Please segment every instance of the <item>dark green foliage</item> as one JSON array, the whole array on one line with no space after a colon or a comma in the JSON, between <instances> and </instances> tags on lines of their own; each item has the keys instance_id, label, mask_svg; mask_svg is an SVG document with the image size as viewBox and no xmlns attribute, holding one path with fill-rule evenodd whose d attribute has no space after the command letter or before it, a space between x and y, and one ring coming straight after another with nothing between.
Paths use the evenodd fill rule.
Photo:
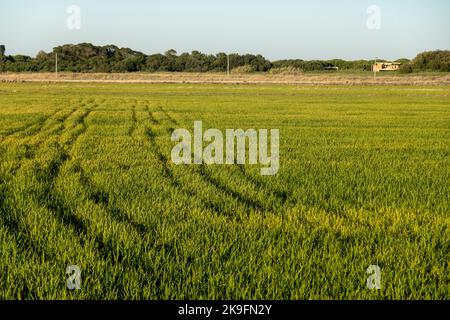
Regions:
<instances>
[{"instance_id":1,"label":"dark green foliage","mask_svg":"<svg viewBox=\"0 0 450 320\"><path fill-rule=\"evenodd\" d=\"M31 57L23 55L16 55L14 56L7 56L4 62L6 71L14 72L31 71L38 71Z\"/></svg>"},{"instance_id":2,"label":"dark green foliage","mask_svg":"<svg viewBox=\"0 0 450 320\"><path fill-rule=\"evenodd\" d=\"M5 53L6 49L4 45L0 45L0 72L1 72L5 71Z\"/></svg>"},{"instance_id":3,"label":"dark green foliage","mask_svg":"<svg viewBox=\"0 0 450 320\"><path fill-rule=\"evenodd\" d=\"M53 71L55 67L55 54L58 53L58 67L60 71L75 72L136 72L141 71L154 72L158 71L179 72L207 72L212 71L225 72L227 67L227 55L221 52L216 55L209 55L196 51L178 55L176 50L171 49L163 54L146 55L128 48L119 48L113 45L96 46L86 43L75 45L65 45L54 48L52 53L39 52L35 58L21 56L21 58L9 57L10 62L7 66L7 70L15 72L28 71L42 71L46 72ZM229 56L232 68L246 65L250 65L254 71L266 72L272 67L272 63L260 55L242 55L234 54Z\"/></svg>"},{"instance_id":4,"label":"dark green foliage","mask_svg":"<svg viewBox=\"0 0 450 320\"><path fill-rule=\"evenodd\" d=\"M436 51L431 51L420 53L416 58L411 61L405 59L401 59L397 61L403 63L400 69L400 73L409 73L421 71L433 71L450 72L450 51L448 50L444 51L438 50Z\"/></svg>"},{"instance_id":5,"label":"dark green foliage","mask_svg":"<svg viewBox=\"0 0 450 320\"><path fill-rule=\"evenodd\" d=\"M399 72L405 74L410 73L414 72L413 71L412 67L410 63L406 63L408 64L403 64L400 68Z\"/></svg>"},{"instance_id":6,"label":"dark green foliage","mask_svg":"<svg viewBox=\"0 0 450 320\"><path fill-rule=\"evenodd\" d=\"M274 67L280 68L285 67L292 67L306 71L317 71L328 70L334 67L338 67L340 71L341 70L351 70L366 71L370 71L373 61L366 60L346 61L341 59L325 60L317 60L307 61L296 59L298 60L282 60L273 62Z\"/></svg>"},{"instance_id":7,"label":"dark green foliage","mask_svg":"<svg viewBox=\"0 0 450 320\"><path fill-rule=\"evenodd\" d=\"M439 50L436 51L432 51L424 52L418 55L412 62L412 67L414 70L427 71L439 71L450 72L450 50L445 50L443 51Z\"/></svg>"},{"instance_id":8,"label":"dark green foliage","mask_svg":"<svg viewBox=\"0 0 450 320\"><path fill-rule=\"evenodd\" d=\"M88 43L82 43L76 45L68 44L55 47L51 53L40 51L35 58L21 55L11 56L5 56L5 46L0 46L0 71L21 72L52 72L55 68L55 58L58 53L58 70L65 72L102 72L106 73L113 72L225 72L227 68L227 53L221 53L210 55L197 51L179 54L173 48L162 54L153 54L149 55L127 48L120 48L114 45L98 46ZM231 70L242 67L251 68L252 72L266 72L273 68L294 68L305 72L333 70L370 71L374 60L364 60L346 61L341 59L304 61L300 59L282 60L271 62L261 55L246 54L242 55L234 53L229 56ZM396 61L409 65L402 68L402 72L406 73L414 71L450 71L450 51L433 51L419 54L413 61L406 59L400 59Z\"/></svg>"}]
</instances>

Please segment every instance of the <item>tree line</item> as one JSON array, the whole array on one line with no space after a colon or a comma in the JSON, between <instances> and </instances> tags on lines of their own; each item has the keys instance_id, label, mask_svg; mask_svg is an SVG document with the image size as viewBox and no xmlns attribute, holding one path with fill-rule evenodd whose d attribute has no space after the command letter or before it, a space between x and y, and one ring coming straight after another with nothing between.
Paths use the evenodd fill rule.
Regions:
<instances>
[{"instance_id":1,"label":"tree line","mask_svg":"<svg viewBox=\"0 0 450 320\"><path fill-rule=\"evenodd\" d=\"M401 65L400 70L401 73L411 73L415 71L435 71L450 72L450 50L438 50L434 51L429 51L423 52L419 54L411 61L405 62Z\"/></svg>"},{"instance_id":2,"label":"tree line","mask_svg":"<svg viewBox=\"0 0 450 320\"><path fill-rule=\"evenodd\" d=\"M6 49L4 45L0 45L0 72L51 72L55 70L55 59L58 54L58 71L69 72L103 72L107 73L114 72L226 72L229 64L230 70L238 72L302 72L332 70L343 70L370 71L374 60L366 60L348 61L339 59L306 61L301 59L270 61L261 55L247 54L232 54L228 57L226 53L206 54L196 51L179 54L174 50L169 50L163 54L159 53L149 55L127 48L120 48L114 45L98 46L88 43L74 45L69 44L56 47L49 53L41 51L34 57L23 55L5 55ZM427 71L450 71L450 51L438 51L423 52L412 60L404 59L396 60L403 63L400 72Z\"/></svg>"}]
</instances>

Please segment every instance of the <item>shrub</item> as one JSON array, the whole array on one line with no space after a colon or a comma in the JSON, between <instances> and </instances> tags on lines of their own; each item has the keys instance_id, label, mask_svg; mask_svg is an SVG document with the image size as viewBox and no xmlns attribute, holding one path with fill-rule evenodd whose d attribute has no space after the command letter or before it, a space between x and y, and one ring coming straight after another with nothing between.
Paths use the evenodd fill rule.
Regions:
<instances>
[{"instance_id":1,"label":"shrub","mask_svg":"<svg viewBox=\"0 0 450 320\"><path fill-rule=\"evenodd\" d=\"M286 67L282 67L274 68L270 69L269 73L271 74L288 75L299 75L304 73L302 69L291 66L284 66Z\"/></svg>"},{"instance_id":2,"label":"shrub","mask_svg":"<svg viewBox=\"0 0 450 320\"><path fill-rule=\"evenodd\" d=\"M405 74L412 73L413 71L411 64L407 63L408 64L404 64L400 66L399 72L403 74Z\"/></svg>"},{"instance_id":3,"label":"shrub","mask_svg":"<svg viewBox=\"0 0 450 320\"><path fill-rule=\"evenodd\" d=\"M255 72L255 68L250 65L244 65L232 69L231 72L231 73L238 74L246 74Z\"/></svg>"}]
</instances>

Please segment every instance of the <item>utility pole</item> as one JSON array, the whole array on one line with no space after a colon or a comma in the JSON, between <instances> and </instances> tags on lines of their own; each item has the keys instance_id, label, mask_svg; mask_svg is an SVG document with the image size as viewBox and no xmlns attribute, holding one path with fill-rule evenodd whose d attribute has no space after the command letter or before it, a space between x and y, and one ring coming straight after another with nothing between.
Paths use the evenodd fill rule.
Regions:
<instances>
[{"instance_id":1,"label":"utility pole","mask_svg":"<svg viewBox=\"0 0 450 320\"><path fill-rule=\"evenodd\" d=\"M58 55L59 54L55 53L55 73L57 79L58 76Z\"/></svg>"},{"instance_id":2,"label":"utility pole","mask_svg":"<svg viewBox=\"0 0 450 320\"><path fill-rule=\"evenodd\" d=\"M230 58L228 53L227 55L227 74L229 77L230 73Z\"/></svg>"},{"instance_id":3,"label":"utility pole","mask_svg":"<svg viewBox=\"0 0 450 320\"><path fill-rule=\"evenodd\" d=\"M377 59L378 59L376 56L373 68L374 76L374 81L376 78L376 67Z\"/></svg>"}]
</instances>

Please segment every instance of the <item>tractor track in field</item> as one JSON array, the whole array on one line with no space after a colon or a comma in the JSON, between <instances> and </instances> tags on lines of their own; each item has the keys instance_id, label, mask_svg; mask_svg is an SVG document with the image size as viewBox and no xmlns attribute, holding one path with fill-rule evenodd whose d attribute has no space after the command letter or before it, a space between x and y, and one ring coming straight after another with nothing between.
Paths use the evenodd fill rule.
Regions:
<instances>
[{"instance_id":1,"label":"tractor track in field","mask_svg":"<svg viewBox=\"0 0 450 320\"><path fill-rule=\"evenodd\" d=\"M79 110L79 109L74 108L70 113L61 117L56 118L57 123L51 125L48 129L44 130L41 130L37 132L32 135L33 137L39 135L39 134L47 132L52 135L59 135L66 127L65 123L69 117L71 117L75 112ZM30 159L34 157L37 150L35 149L40 147L45 141L45 137L43 137L36 143L26 143L23 145L31 149L31 153L28 153L25 157L26 159Z\"/></svg>"},{"instance_id":2,"label":"tractor track in field","mask_svg":"<svg viewBox=\"0 0 450 320\"><path fill-rule=\"evenodd\" d=\"M198 195L191 189L187 189L174 175L170 167L168 158L162 153L157 144L155 138L156 134L154 132L151 128L147 127L145 133L150 142L152 148L152 152L155 154L158 161L162 169L162 174L164 178L168 181L171 186L177 190L182 192L191 197L195 198ZM201 201L202 205L204 209L209 210L219 215L223 215L225 209L220 207L220 205L215 203L211 201ZM232 217L232 213L227 213L227 216Z\"/></svg>"},{"instance_id":3,"label":"tractor track in field","mask_svg":"<svg viewBox=\"0 0 450 320\"><path fill-rule=\"evenodd\" d=\"M216 189L228 195L240 203L248 209L264 212L269 210L274 209L274 205L270 205L271 208L257 200L249 198L238 191L233 189L218 179L212 176L205 165L202 165L196 172L202 179L206 183L212 186ZM169 160L161 151L157 145L156 140L156 133L148 127L145 133L150 140L151 144L155 146L153 151L157 156L159 162L162 166L165 177L174 181L173 186L180 189L181 182L177 181L170 169ZM246 173L245 168L240 167L240 170L243 176L251 183L260 190L267 190L264 183ZM224 209L222 206L212 201L203 199L204 206L212 211L223 215ZM279 190L270 191L278 201L284 204L291 196L287 191ZM166 119L167 120L163 120L172 124L179 125L177 121L170 116L161 106L158 106L158 110L164 114ZM147 107L150 121L154 124L161 125L162 122L155 120L148 106ZM173 128L168 128L169 133L173 132ZM233 216L231 213L226 215Z\"/></svg>"},{"instance_id":4,"label":"tractor track in field","mask_svg":"<svg viewBox=\"0 0 450 320\"><path fill-rule=\"evenodd\" d=\"M114 205L113 204L108 193L94 184L80 164L77 164L74 168L75 172L79 173L80 177L79 179L81 184L87 193L89 199L98 205L102 205L107 212L111 214L112 218L121 223L127 224L131 226L139 235L144 237L148 235L152 230L145 225L132 219L124 210Z\"/></svg>"},{"instance_id":5,"label":"tractor track in field","mask_svg":"<svg viewBox=\"0 0 450 320\"><path fill-rule=\"evenodd\" d=\"M26 126L10 132L5 135L0 136L0 143L2 143L9 137L18 134L26 132L27 130L36 126L35 130L25 135L29 137L35 136L42 132L43 127L45 126L46 122L65 109L59 108L54 112L50 115L42 118L36 122L29 124ZM57 122L61 123L61 125L73 114L81 108L73 108L71 113L65 116L59 117L61 118L56 117ZM62 127L57 130L57 132L61 132L64 127ZM53 128L51 127L44 131L49 131ZM84 102L81 107L86 105Z\"/></svg>"},{"instance_id":6,"label":"tractor track in field","mask_svg":"<svg viewBox=\"0 0 450 320\"><path fill-rule=\"evenodd\" d=\"M208 170L206 165L202 164L197 172L201 176L203 180L211 185L220 191L231 196L231 197L239 202L244 205L247 209L251 209L259 211L267 211L264 205L258 201L245 196L239 192L233 189L218 179L213 176Z\"/></svg>"},{"instance_id":7,"label":"tractor track in field","mask_svg":"<svg viewBox=\"0 0 450 320\"><path fill-rule=\"evenodd\" d=\"M239 192L231 188L212 176L207 170L205 165L202 165L196 172L202 179L206 183L212 186L216 189L230 196L246 208L261 211L265 211L264 205L255 200L247 198ZM162 153L157 144L156 139L156 133L151 128L147 127L146 130L146 134L149 139L151 144L153 147L153 151L157 156L159 162L162 166L164 176L173 182L174 180L173 186L179 189L182 185L174 176L169 164L169 159ZM223 215L225 209L221 205L208 200L203 199L202 202L204 207L218 214ZM172 118L160 105L158 109L165 114L168 122L178 125L178 122ZM231 211L226 216L235 217Z\"/></svg>"},{"instance_id":8,"label":"tractor track in field","mask_svg":"<svg viewBox=\"0 0 450 320\"><path fill-rule=\"evenodd\" d=\"M54 145L57 149L57 155L50 161L48 166L44 168L40 167L35 167L34 172L38 181L42 183L43 187L37 195L37 198L42 201L47 209L63 224L71 227L77 232L84 232L88 229L83 220L73 214L63 199L54 191L54 187L61 168L66 161L70 158L70 151L68 151L78 139L88 129L85 123L85 119L93 110L89 109L83 113L78 121L82 126L80 130L70 140L63 144L58 143Z\"/></svg>"},{"instance_id":9,"label":"tractor track in field","mask_svg":"<svg viewBox=\"0 0 450 320\"><path fill-rule=\"evenodd\" d=\"M181 186L177 180L175 178L172 171L169 166L169 160L161 151L156 141L156 134L152 128L148 126L145 129L145 134L151 144L153 153L156 155L158 161L161 165L162 169L162 175L166 178L170 180L172 185L178 188Z\"/></svg>"},{"instance_id":10,"label":"tractor track in field","mask_svg":"<svg viewBox=\"0 0 450 320\"><path fill-rule=\"evenodd\" d=\"M59 126L56 132L56 133L60 134L65 127L66 129L66 125L65 123L69 117L70 117L78 111L81 109L79 108L72 108L72 111L68 114L58 119L57 119L59 123Z\"/></svg>"},{"instance_id":11,"label":"tractor track in field","mask_svg":"<svg viewBox=\"0 0 450 320\"><path fill-rule=\"evenodd\" d=\"M89 226L89 222L78 216L72 207L66 203L62 196L54 191L55 182L58 176L61 167L70 157L69 152L63 152L61 159L55 159L52 167L43 176L45 185L43 191L43 195L48 195L43 199L46 207L64 227L73 230L80 244L84 246L86 240L93 239L96 247L98 256L105 261L109 261L126 265L135 268L143 267L137 263L133 263L127 260L125 254L116 240L112 238L105 239L99 234L94 234ZM95 199L90 199L95 203Z\"/></svg>"},{"instance_id":12,"label":"tractor track in field","mask_svg":"<svg viewBox=\"0 0 450 320\"><path fill-rule=\"evenodd\" d=\"M178 126L179 126L179 125L178 121L171 116L167 111L160 106L158 106L158 110L164 114L167 120L173 124L173 125Z\"/></svg>"},{"instance_id":13,"label":"tractor track in field","mask_svg":"<svg viewBox=\"0 0 450 320\"><path fill-rule=\"evenodd\" d=\"M115 205L111 199L110 194L96 185L89 177L81 165L78 162L72 169L80 175L79 181L91 202L105 210L113 220L125 226L132 228L139 236L148 241L153 241L152 246L158 248L166 250L174 254L175 251L171 245L158 243L154 230L148 226L137 221L131 217L121 208ZM106 242L98 235L95 235L94 238L101 257L105 260L124 265L135 270L143 269L146 274L153 273L152 266L146 258L139 253L131 252L133 259L126 258L127 254L121 248L121 244L113 238L109 238ZM84 230L82 235L89 237L88 230ZM156 286L162 281L156 277Z\"/></svg>"},{"instance_id":14,"label":"tractor track in field","mask_svg":"<svg viewBox=\"0 0 450 320\"><path fill-rule=\"evenodd\" d=\"M132 115L131 119L132 123L128 131L128 135L131 137L132 137L136 129L137 123L136 106L137 105L133 104L132 109Z\"/></svg>"},{"instance_id":15,"label":"tractor track in field","mask_svg":"<svg viewBox=\"0 0 450 320\"><path fill-rule=\"evenodd\" d=\"M219 180L214 177L208 172L207 167L203 164L197 172L205 182L211 185L215 188L230 196L245 206L246 208L255 210L264 211L266 210L265 206L261 203L256 200L247 197L238 191L234 190ZM158 105L158 109L163 113L170 123L174 125L179 126L178 121L173 118L165 109ZM168 130L173 132L173 128L169 128ZM217 210L217 206L213 206L216 210Z\"/></svg>"},{"instance_id":16,"label":"tractor track in field","mask_svg":"<svg viewBox=\"0 0 450 320\"><path fill-rule=\"evenodd\" d=\"M160 123L154 116L148 105L146 107L148 115L148 116L150 120L153 125L160 125Z\"/></svg>"},{"instance_id":17,"label":"tractor track in field","mask_svg":"<svg viewBox=\"0 0 450 320\"><path fill-rule=\"evenodd\" d=\"M244 165L240 164L238 164L239 171L240 171L245 178L246 179L260 189L267 189L267 187L264 182L248 173L246 170ZM270 192L275 195L276 195L277 198L282 201L286 201L291 195L288 191L282 190L275 190Z\"/></svg>"},{"instance_id":18,"label":"tractor track in field","mask_svg":"<svg viewBox=\"0 0 450 320\"><path fill-rule=\"evenodd\" d=\"M145 263L142 265L142 259L128 259L126 254L120 248L120 244L113 238L104 239L100 234L95 234L90 230L89 223L75 213L74 210L58 192L55 192L56 181L60 173L62 167L71 157L71 150L78 139L86 132L87 128L85 120L95 108L90 108L81 116L78 122L82 127L70 140L62 144L58 144L56 148L59 148L57 156L52 159L48 167L44 169L40 168L36 168L35 172L38 180L42 183L43 187L37 196L45 206L61 224L69 229L74 231L80 244L84 245L86 240L90 238L94 240L99 257L105 261L109 261L126 265L137 270L144 267L147 271L151 271L151 266ZM107 212L112 213L114 219L122 223L131 224L142 235L145 227L132 220L121 210L115 207L111 210L110 200L106 193L98 189L96 193L91 193L89 199L98 205L109 206ZM93 187L85 176L80 182L89 191L88 187Z\"/></svg>"},{"instance_id":19,"label":"tractor track in field","mask_svg":"<svg viewBox=\"0 0 450 320\"><path fill-rule=\"evenodd\" d=\"M240 171L244 177L246 179L258 187L258 189L262 191L267 190L278 199L279 203L283 205L289 204L293 206L295 205L293 193L291 191L281 190L280 189L272 190L263 182L259 179L249 174L246 170L244 165L238 165ZM365 228L371 228L369 224L363 224L350 217L339 212L332 212L322 206L313 206L319 210L325 210L331 214L335 214L350 223L357 223L358 227ZM301 221L306 225L314 226L313 224L303 218ZM277 208L272 204L273 211Z\"/></svg>"},{"instance_id":20,"label":"tractor track in field","mask_svg":"<svg viewBox=\"0 0 450 320\"><path fill-rule=\"evenodd\" d=\"M114 249L118 247L114 240L110 239L105 242L99 234L92 235L89 228L89 223L75 213L74 210L59 193L55 192L55 186L57 178L64 163L71 158L70 152L78 139L86 132L87 128L85 120L94 109L88 109L80 118L78 122L83 127L63 145L59 144L56 146L60 149L57 156L53 158L48 167L44 169L36 168L36 174L39 181L43 184L43 188L39 192L38 197L44 205L62 225L74 231L82 247L86 240L93 237L99 255L105 260L111 260L119 262L123 262L125 258L123 253Z\"/></svg>"},{"instance_id":21,"label":"tractor track in field","mask_svg":"<svg viewBox=\"0 0 450 320\"><path fill-rule=\"evenodd\" d=\"M61 123L65 122L77 109L72 109L72 111L67 115L62 116L58 116L56 115L60 112L65 111L64 109L59 109L51 115L42 119L39 123L35 123L27 127L30 128L39 125L34 131L26 134L26 135L18 137L18 138L23 139L37 136L38 135L43 132L48 132L46 131L53 133L52 130L55 130L55 132L62 132L60 131L64 128L55 128L55 127L63 125ZM47 122L53 118L53 116L56 123L52 124L46 129L44 131L44 127L45 127ZM13 136L13 135L21 132L24 132L28 129L26 129L19 132L16 132L7 136L2 137L2 138L6 138L4 140L8 137Z\"/></svg>"},{"instance_id":22,"label":"tractor track in field","mask_svg":"<svg viewBox=\"0 0 450 320\"><path fill-rule=\"evenodd\" d=\"M169 183L175 189L183 192L190 197L195 197L196 193L190 189L186 189L183 185L174 175L171 169L170 170L169 160L161 151L155 139L156 135L150 127L146 127L145 134L150 142L152 148L152 152L155 154L158 161L162 169L162 175ZM222 212L217 208L219 207L212 204L205 204L205 208L210 209L217 213Z\"/></svg>"},{"instance_id":23,"label":"tractor track in field","mask_svg":"<svg viewBox=\"0 0 450 320\"><path fill-rule=\"evenodd\" d=\"M39 147L45 142L45 137L40 137L39 141L35 143L24 143L22 144L25 150L23 157L18 158L14 167L11 171L12 175L16 174L23 164L23 160L27 159L31 159L35 158L37 152ZM31 135L30 137L35 137L42 133L48 132L52 136L60 135L62 133L63 129L67 128L65 123L69 117L70 117L76 112L81 109L74 108L69 114L63 116L56 119L57 123L53 124L45 130L40 130Z\"/></svg>"},{"instance_id":24,"label":"tractor track in field","mask_svg":"<svg viewBox=\"0 0 450 320\"><path fill-rule=\"evenodd\" d=\"M62 166L70 157L68 152L64 150L60 150L57 157L52 160L46 169L36 168L36 173L38 180L43 184L43 188L39 192L38 197L44 204L47 209L52 213L52 215L66 227L73 229L77 233L86 233L88 229L84 221L73 213L70 207L66 203L62 197L54 191L56 180L60 172ZM58 148L64 148L58 144Z\"/></svg>"},{"instance_id":25,"label":"tractor track in field","mask_svg":"<svg viewBox=\"0 0 450 320\"><path fill-rule=\"evenodd\" d=\"M86 132L87 126L85 120L93 110L88 108L79 119L78 122L83 127L63 145L58 143L56 146L58 150L57 156L52 159L48 167L44 169L40 168L36 168L38 180L43 183L44 187L41 193L41 199L46 205L47 209L56 214L56 217L64 224L73 227L75 231L82 232L84 233L87 229L85 223L72 213L61 198L54 191L54 187L61 168L66 161L70 159L70 151L78 138Z\"/></svg>"},{"instance_id":26,"label":"tractor track in field","mask_svg":"<svg viewBox=\"0 0 450 320\"><path fill-rule=\"evenodd\" d=\"M255 177L247 172L244 165L238 164L239 171L245 179L251 183L260 190L264 192L266 190L276 197L278 201L284 204L288 202L293 197L292 192L284 190L276 189L272 188L274 187L268 188L268 187L265 183L256 177Z\"/></svg>"},{"instance_id":27,"label":"tractor track in field","mask_svg":"<svg viewBox=\"0 0 450 320\"><path fill-rule=\"evenodd\" d=\"M149 141L152 151L155 155L162 169L162 175L169 183L175 189L183 192L190 197L197 197L196 193L191 189L186 189L184 185L175 177L171 169L170 170L169 160L162 152L159 147L156 141L156 133L152 128L147 126L145 129L145 135ZM221 205L216 204L211 201L202 201L202 205L204 209L209 210L219 215L223 215L224 209L219 206ZM154 116L147 105L148 117L150 121L153 125L160 125L161 123L153 117ZM227 216L233 217L233 215L230 211Z\"/></svg>"},{"instance_id":28,"label":"tractor track in field","mask_svg":"<svg viewBox=\"0 0 450 320\"><path fill-rule=\"evenodd\" d=\"M205 166L201 166L199 173L202 177L205 180L216 188L230 195L237 200L243 203L247 208L251 208L256 210L265 211L269 209L264 205L256 200L251 199L245 196L241 193L237 191L232 189L228 186L219 180L213 177L207 172L207 168ZM239 166L240 171L246 179L254 185L261 190L266 190L264 183L253 177L247 174L243 166ZM270 191L280 202L285 203L291 195L287 192L282 190L276 190L274 191ZM168 121L177 126L179 126L179 124L165 109L158 105L158 110L163 113ZM174 128L171 127L167 130L170 135L173 132Z\"/></svg>"},{"instance_id":29,"label":"tractor track in field","mask_svg":"<svg viewBox=\"0 0 450 320\"><path fill-rule=\"evenodd\" d=\"M38 257L44 257L45 260L55 260L55 255L44 247L36 243L29 234L27 227L22 224L18 218L12 216L11 213L17 209L11 205L8 205L7 198L10 191L8 190L4 181L1 181L2 188L0 196L1 204L0 208L4 212L1 216L2 224L18 242L20 248L23 243L26 250L31 249L31 252ZM74 109L72 112L62 118L59 122L63 123L78 109ZM58 199L52 199L54 200L53 204L54 206L65 205ZM21 165L23 161L18 161L19 165L13 168L13 172L10 172L14 175ZM53 172L56 162L52 160L49 167L51 172ZM60 133L65 126L60 123L57 131ZM40 141L38 145L42 144L44 141ZM53 126L48 129L49 130L53 129ZM33 135L38 135L40 131ZM21 212L21 214L25 214L25 212ZM32 154L31 158L35 156ZM55 159L58 161L61 159Z\"/></svg>"},{"instance_id":30,"label":"tractor track in field","mask_svg":"<svg viewBox=\"0 0 450 320\"><path fill-rule=\"evenodd\" d=\"M234 190L219 180L215 178L207 171L207 167L203 164L198 171L198 174L208 183L212 185L217 189L229 195L240 202L245 206L252 209L262 211L266 211L267 209L265 205L256 200L247 197L238 191ZM171 123L178 126L179 124L170 114L160 106L157 108L164 113ZM256 179L252 180L246 179L254 184L260 189L263 185L260 183L255 183ZM278 193L274 193L278 197L283 197L283 195ZM173 128L169 128L170 131L173 131ZM248 177L248 175L245 175L247 179ZM285 200L287 197L282 199Z\"/></svg>"},{"instance_id":31,"label":"tractor track in field","mask_svg":"<svg viewBox=\"0 0 450 320\"><path fill-rule=\"evenodd\" d=\"M42 257L44 260L49 261L55 260L55 255L46 248L35 241L30 234L28 230L18 218L14 216L13 212L17 212L17 207L8 203L8 199L9 191L6 186L6 182L4 177L0 176L0 223L9 234L14 238L17 245L17 248L23 252L30 252L38 259ZM26 213L21 211L20 214L24 214Z\"/></svg>"},{"instance_id":32,"label":"tractor track in field","mask_svg":"<svg viewBox=\"0 0 450 320\"><path fill-rule=\"evenodd\" d=\"M66 214L70 209L61 197L54 193L53 187L61 166L69 157L68 153L61 144L57 144L58 152L57 156L52 159L47 167L43 168L35 166L33 170L37 180L43 184L43 188L36 194L38 200L42 201L47 209L56 216L54 217L66 226L70 226L75 230L79 232L84 232L87 228L83 221L73 214ZM55 254L36 242L29 234L28 227L23 224L17 217L13 217L10 213L15 211L16 207L7 204L7 198L9 191L2 180L1 186L2 186L0 197L2 201L0 208L3 213L0 218L1 222L13 237L17 240L19 249L26 253L30 251L37 257L42 257L47 261L52 261L57 260ZM82 129L66 146L72 145L79 136L87 130L84 124ZM82 115L83 121L88 116L91 111L89 110ZM66 126L61 126L60 131ZM20 214L26 214L24 211ZM69 114L66 119L71 115Z\"/></svg>"},{"instance_id":33,"label":"tractor track in field","mask_svg":"<svg viewBox=\"0 0 450 320\"><path fill-rule=\"evenodd\" d=\"M35 134L39 132L43 127L44 126L46 121L47 121L59 112L63 110L62 109L58 109L50 115L48 116L43 117L37 121L17 129L11 131L0 137L0 143L2 143L9 137L14 136L12 135L23 133L30 129L34 127L36 127L34 131L30 134Z\"/></svg>"}]
</instances>

